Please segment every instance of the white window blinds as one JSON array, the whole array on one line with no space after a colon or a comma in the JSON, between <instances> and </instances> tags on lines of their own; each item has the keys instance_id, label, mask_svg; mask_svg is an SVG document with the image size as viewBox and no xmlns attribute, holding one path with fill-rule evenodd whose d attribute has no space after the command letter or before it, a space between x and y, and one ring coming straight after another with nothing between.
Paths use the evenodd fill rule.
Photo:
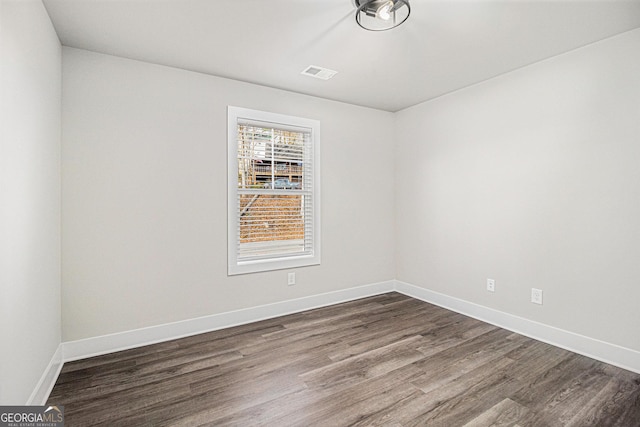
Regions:
<instances>
[{"instance_id":1,"label":"white window blinds","mask_svg":"<svg viewBox=\"0 0 640 427\"><path fill-rule=\"evenodd\" d=\"M317 170L317 150L319 126L316 121L249 110L229 107L229 134L229 154L229 183L230 187L229 208L229 274L267 270L319 263L319 218Z\"/></svg>"}]
</instances>

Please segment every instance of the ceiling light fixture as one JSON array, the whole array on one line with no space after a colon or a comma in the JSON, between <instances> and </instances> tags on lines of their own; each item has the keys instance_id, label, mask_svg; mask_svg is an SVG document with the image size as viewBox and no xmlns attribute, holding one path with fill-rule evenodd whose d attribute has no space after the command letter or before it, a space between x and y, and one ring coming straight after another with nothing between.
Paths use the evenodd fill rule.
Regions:
<instances>
[{"instance_id":1,"label":"ceiling light fixture","mask_svg":"<svg viewBox=\"0 0 640 427\"><path fill-rule=\"evenodd\" d=\"M409 0L352 0L357 8L355 18L359 26L367 30L374 31L382 31L394 28L406 21L409 16L411 9L409 4Z\"/></svg>"}]
</instances>

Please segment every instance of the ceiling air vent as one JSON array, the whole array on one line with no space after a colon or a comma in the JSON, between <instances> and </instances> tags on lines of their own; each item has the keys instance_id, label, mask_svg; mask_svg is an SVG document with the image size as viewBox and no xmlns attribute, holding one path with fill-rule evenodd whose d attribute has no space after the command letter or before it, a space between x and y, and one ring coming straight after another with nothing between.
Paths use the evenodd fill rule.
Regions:
<instances>
[{"instance_id":1,"label":"ceiling air vent","mask_svg":"<svg viewBox=\"0 0 640 427\"><path fill-rule=\"evenodd\" d=\"M312 77L324 80L328 80L334 76L338 72L333 70L313 65L312 65L303 70L301 74Z\"/></svg>"}]
</instances>

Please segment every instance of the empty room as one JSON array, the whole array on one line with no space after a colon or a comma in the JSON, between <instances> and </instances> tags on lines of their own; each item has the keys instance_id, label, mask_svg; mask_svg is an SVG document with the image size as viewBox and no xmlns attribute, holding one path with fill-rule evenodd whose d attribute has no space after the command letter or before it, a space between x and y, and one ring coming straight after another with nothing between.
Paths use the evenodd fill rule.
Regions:
<instances>
[{"instance_id":1,"label":"empty room","mask_svg":"<svg viewBox=\"0 0 640 427\"><path fill-rule=\"evenodd\" d=\"M640 0L0 0L1 144L0 163L0 426L44 420L51 426L596 426L640 427Z\"/></svg>"}]
</instances>

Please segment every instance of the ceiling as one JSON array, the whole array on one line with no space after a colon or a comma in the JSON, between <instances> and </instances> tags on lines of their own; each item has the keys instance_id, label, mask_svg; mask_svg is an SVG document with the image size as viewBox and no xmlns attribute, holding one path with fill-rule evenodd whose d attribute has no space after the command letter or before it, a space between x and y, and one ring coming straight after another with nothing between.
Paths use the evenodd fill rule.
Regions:
<instances>
[{"instance_id":1,"label":"ceiling","mask_svg":"<svg viewBox=\"0 0 640 427\"><path fill-rule=\"evenodd\" d=\"M516 0L411 0L412 14L402 26L386 32L367 32L356 25L352 0L43 0L63 45L229 78L389 111L396 111L527 65L632 29L640 28L640 0L546 0L538 1ZM336 76L326 82L299 74L309 65L316 65L339 71Z\"/></svg>"}]
</instances>

